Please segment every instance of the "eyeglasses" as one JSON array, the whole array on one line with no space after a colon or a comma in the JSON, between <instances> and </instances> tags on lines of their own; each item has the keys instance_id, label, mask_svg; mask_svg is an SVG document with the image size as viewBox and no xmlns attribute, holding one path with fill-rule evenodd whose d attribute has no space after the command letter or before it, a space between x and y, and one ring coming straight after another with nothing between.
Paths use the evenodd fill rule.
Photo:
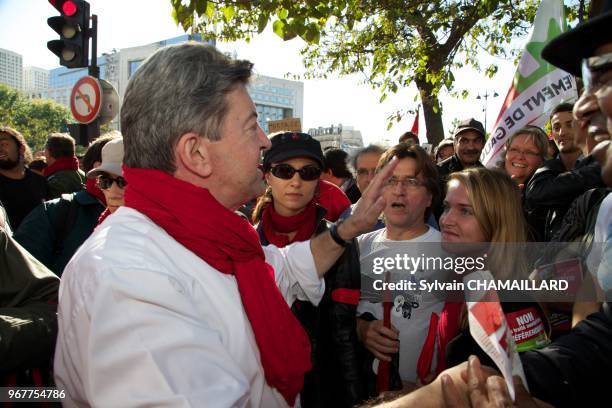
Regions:
<instances>
[{"instance_id":1,"label":"eyeglasses","mask_svg":"<svg viewBox=\"0 0 612 408\"><path fill-rule=\"evenodd\" d=\"M425 184L416 178L412 177L407 177L403 179L399 179L395 177L391 177L386 181L385 185L391 187L396 187L400 183L402 187L407 188L414 188L419 187L424 185Z\"/></svg>"},{"instance_id":2,"label":"eyeglasses","mask_svg":"<svg viewBox=\"0 0 612 408\"><path fill-rule=\"evenodd\" d=\"M114 182L115 183L116 183L118 187L122 189L126 187L127 186L127 182L124 178L120 176L116 178L101 175L101 176L98 177L98 185L101 190L105 190L110 188Z\"/></svg>"},{"instance_id":3,"label":"eyeglasses","mask_svg":"<svg viewBox=\"0 0 612 408\"><path fill-rule=\"evenodd\" d=\"M320 177L321 173L321 169L314 165L307 165L299 169L295 169L290 164L282 163L271 168L271 172L275 177L286 180L292 179L295 173L297 172L302 180L307 181L311 181L316 180Z\"/></svg>"},{"instance_id":4,"label":"eyeglasses","mask_svg":"<svg viewBox=\"0 0 612 408\"><path fill-rule=\"evenodd\" d=\"M357 170L357 175L360 176L364 176L369 175L374 176L375 174L375 169L360 168L358 169Z\"/></svg>"},{"instance_id":5,"label":"eyeglasses","mask_svg":"<svg viewBox=\"0 0 612 408\"><path fill-rule=\"evenodd\" d=\"M538 157L541 155L539 153L527 150L521 150L517 148L510 148L509 147L508 152L513 154L516 155L524 155L525 157L534 158Z\"/></svg>"},{"instance_id":6,"label":"eyeglasses","mask_svg":"<svg viewBox=\"0 0 612 408\"><path fill-rule=\"evenodd\" d=\"M609 75L607 80L602 80L606 73L612 69L612 53L608 53L603 55L583 59L581 65L582 75L585 91L596 91L607 85L612 85L612 79Z\"/></svg>"}]
</instances>

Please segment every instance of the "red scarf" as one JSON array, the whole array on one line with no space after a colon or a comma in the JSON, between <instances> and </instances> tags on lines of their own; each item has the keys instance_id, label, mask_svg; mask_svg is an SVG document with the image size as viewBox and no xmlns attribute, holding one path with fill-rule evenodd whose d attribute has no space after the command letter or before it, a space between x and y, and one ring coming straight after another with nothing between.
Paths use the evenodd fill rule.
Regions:
<instances>
[{"instance_id":1,"label":"red scarf","mask_svg":"<svg viewBox=\"0 0 612 408\"><path fill-rule=\"evenodd\" d=\"M43 174L47 177L59 171L64 170L79 170L79 162L77 157L71 156L73 157L61 157L57 159L53 164L48 166L43 170Z\"/></svg>"},{"instance_id":2,"label":"red scarf","mask_svg":"<svg viewBox=\"0 0 612 408\"><path fill-rule=\"evenodd\" d=\"M109 209L107 207L101 214L98 219L97 225L96 226L100 225L107 217L111 215L111 213Z\"/></svg>"},{"instance_id":3,"label":"red scarf","mask_svg":"<svg viewBox=\"0 0 612 408\"><path fill-rule=\"evenodd\" d=\"M291 312L276 285L273 268L267 263L256 232L248 222L219 203L207 190L178 179L157 170L124 167L124 176L128 182L125 192L125 205L137 210L150 218L176 240L221 273L233 274L236 279L242 303L251 324L259 350L267 383L281 393L289 405L293 405L303 385L304 375L311 368L309 339L298 321Z\"/></svg>"},{"instance_id":4,"label":"red scarf","mask_svg":"<svg viewBox=\"0 0 612 408\"><path fill-rule=\"evenodd\" d=\"M286 217L279 215L275 210L272 202L264 210L261 221L264 234L270 243L278 247L283 247L293 242L298 242L305 241L311 238L315 231L316 225L316 202L312 200L303 211L293 216ZM286 233L297 231L295 237L290 240Z\"/></svg>"},{"instance_id":5,"label":"red scarf","mask_svg":"<svg viewBox=\"0 0 612 408\"><path fill-rule=\"evenodd\" d=\"M91 195L100 201L106 206L106 200L104 195L101 189L97 186L96 179L90 178L89 177L86 181L85 188L86 186L86 191Z\"/></svg>"}]
</instances>

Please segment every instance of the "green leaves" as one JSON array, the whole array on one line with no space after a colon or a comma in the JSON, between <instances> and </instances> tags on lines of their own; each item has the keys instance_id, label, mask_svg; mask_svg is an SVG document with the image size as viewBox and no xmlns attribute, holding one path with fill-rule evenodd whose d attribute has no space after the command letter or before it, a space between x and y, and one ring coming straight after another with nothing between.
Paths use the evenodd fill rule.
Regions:
<instances>
[{"instance_id":1,"label":"green leaves","mask_svg":"<svg viewBox=\"0 0 612 408\"><path fill-rule=\"evenodd\" d=\"M484 77L493 77L498 71L494 65L480 67L482 51L505 59L516 55L513 39L526 34L530 28L540 0L484 0L480 1L460 0L446 0L442 2L389 0L385 1L361 0L171 0L175 21L186 29L193 24L193 16L204 17L206 33L221 40L249 39L257 33L262 33L270 22L275 34L286 41L299 36L308 44L302 49L303 63L307 70L302 78L324 78L333 73L342 75L357 73L363 74L366 83L381 90L380 102L384 102L387 95L416 82L424 109L428 132L442 136L441 110L437 96L441 90L452 92L455 85L454 71L464 66L470 66L482 72ZM576 16L577 5L573 3L568 12L569 16Z\"/></svg>"},{"instance_id":2,"label":"green leaves","mask_svg":"<svg viewBox=\"0 0 612 408\"><path fill-rule=\"evenodd\" d=\"M278 36L283 39L285 35L285 24L284 22L280 20L276 20L273 24L273 32Z\"/></svg>"},{"instance_id":3,"label":"green leaves","mask_svg":"<svg viewBox=\"0 0 612 408\"><path fill-rule=\"evenodd\" d=\"M45 144L47 136L51 133L61 131L62 126L73 120L67 108L51 100L45 100L37 99L31 100L27 99L19 92L5 85L0 84L0 123L14 128L22 133L33 151L42 150Z\"/></svg>"},{"instance_id":4,"label":"green leaves","mask_svg":"<svg viewBox=\"0 0 612 408\"><path fill-rule=\"evenodd\" d=\"M230 5L223 7L220 9L223 14L224 20L226 23L230 23L234 15L236 10L235 10L234 6Z\"/></svg>"},{"instance_id":5,"label":"green leaves","mask_svg":"<svg viewBox=\"0 0 612 408\"><path fill-rule=\"evenodd\" d=\"M265 13L266 12L261 12L259 15L257 22L257 33L260 34L262 33L267 25L269 17L269 14Z\"/></svg>"}]
</instances>

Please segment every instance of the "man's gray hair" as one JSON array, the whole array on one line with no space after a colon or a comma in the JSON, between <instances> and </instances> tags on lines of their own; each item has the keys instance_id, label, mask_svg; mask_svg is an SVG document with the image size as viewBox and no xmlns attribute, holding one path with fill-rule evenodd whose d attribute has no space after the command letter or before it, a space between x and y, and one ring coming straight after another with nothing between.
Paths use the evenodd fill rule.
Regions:
<instances>
[{"instance_id":1,"label":"man's gray hair","mask_svg":"<svg viewBox=\"0 0 612 408\"><path fill-rule=\"evenodd\" d=\"M181 135L192 132L214 141L220 139L220 127L228 109L226 97L238 84L246 84L251 76L253 63L245 60L233 60L211 46L194 42L188 42L179 45L164 47L153 54L141 65L131 78L126 89L121 111L121 130L124 137L125 163L128 167L156 169L172 174L176 170L174 153L174 149Z\"/></svg>"},{"instance_id":2,"label":"man's gray hair","mask_svg":"<svg viewBox=\"0 0 612 408\"><path fill-rule=\"evenodd\" d=\"M374 153L382 155L385 151L381 146L375 145L372 144L358 151L353 157L351 163L352 167L355 172L357 171L357 164L358 158L362 155L369 153Z\"/></svg>"}]
</instances>

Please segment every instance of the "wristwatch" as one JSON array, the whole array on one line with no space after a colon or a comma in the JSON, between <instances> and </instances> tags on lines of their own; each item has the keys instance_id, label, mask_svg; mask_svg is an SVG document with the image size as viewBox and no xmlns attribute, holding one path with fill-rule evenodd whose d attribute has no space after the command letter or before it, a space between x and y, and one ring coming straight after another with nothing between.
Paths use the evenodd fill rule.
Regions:
<instances>
[{"instance_id":1,"label":"wristwatch","mask_svg":"<svg viewBox=\"0 0 612 408\"><path fill-rule=\"evenodd\" d=\"M329 230L332 238L337 244L343 247L347 247L351 244L351 240L347 241L341 238L339 234L338 233L337 229L340 224L340 222L336 223L333 223L330 228Z\"/></svg>"}]
</instances>

